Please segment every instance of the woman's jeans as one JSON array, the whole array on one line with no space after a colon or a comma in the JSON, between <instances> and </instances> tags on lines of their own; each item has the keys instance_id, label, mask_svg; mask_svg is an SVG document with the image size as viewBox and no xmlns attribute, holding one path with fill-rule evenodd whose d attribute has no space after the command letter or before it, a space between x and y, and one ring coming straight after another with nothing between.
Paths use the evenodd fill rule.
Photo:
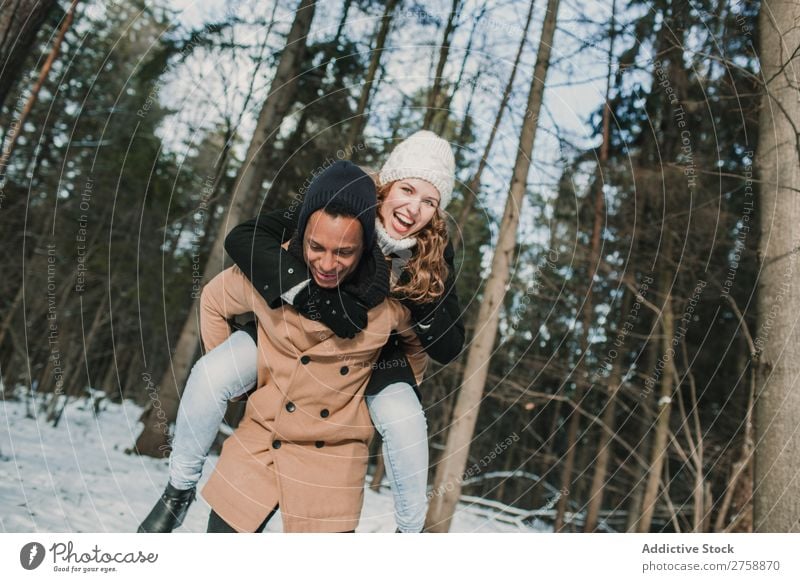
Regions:
<instances>
[{"instance_id":1,"label":"woman's jeans","mask_svg":"<svg viewBox=\"0 0 800 582\"><path fill-rule=\"evenodd\" d=\"M223 343L203 356L192 369L180 403L170 459L170 482L174 488L185 490L195 487L200 478L204 462L217 434L229 400L242 395L252 389L257 380L257 347L250 335L242 331L236 331ZM427 504L426 492L428 463L427 426L422 406L412 387L403 381L390 385L366 399L372 421L383 439L383 453L387 475L393 492L397 525L401 532L419 532L423 529Z\"/></svg>"},{"instance_id":2,"label":"woman's jeans","mask_svg":"<svg viewBox=\"0 0 800 582\"><path fill-rule=\"evenodd\" d=\"M382 451L387 475L394 497L395 513L398 529L404 533L414 533L421 532L424 525L427 507L426 491L428 470L428 451L426 419L420 402L412 386L404 382L397 382L390 385L373 395L367 397L367 403L373 423L383 439ZM381 370L375 370L374 375Z\"/></svg>"},{"instance_id":3,"label":"woman's jeans","mask_svg":"<svg viewBox=\"0 0 800 582\"><path fill-rule=\"evenodd\" d=\"M216 437L230 399L243 395L253 387L257 380L257 347L250 335L242 331L236 331L224 342L200 358L193 367L186 384L180 403L170 457L170 482L174 488L185 490L195 487L201 476L203 464Z\"/></svg>"}]
</instances>

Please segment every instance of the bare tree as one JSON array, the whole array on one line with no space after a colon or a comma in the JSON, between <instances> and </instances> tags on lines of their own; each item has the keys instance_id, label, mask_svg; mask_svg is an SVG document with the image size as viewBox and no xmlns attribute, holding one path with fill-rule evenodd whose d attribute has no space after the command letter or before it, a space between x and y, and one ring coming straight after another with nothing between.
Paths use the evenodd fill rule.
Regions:
<instances>
[{"instance_id":1,"label":"bare tree","mask_svg":"<svg viewBox=\"0 0 800 582\"><path fill-rule=\"evenodd\" d=\"M511 71L503 92L500 104L497 111L493 125L477 170L464 191L464 200L456 223L461 225L465 224L473 209L477 193L480 187L483 173L486 167L497 132L509 101L521 57L526 43L535 3L531 1L525 23ZM456 247L458 241L454 240Z\"/></svg>"},{"instance_id":2,"label":"bare tree","mask_svg":"<svg viewBox=\"0 0 800 582\"><path fill-rule=\"evenodd\" d=\"M442 79L445 66L449 57L450 43L454 32L457 27L457 19L459 15L462 0L453 0L444 32L435 74L434 79L434 83L428 95L424 121L423 126L426 129L431 129L440 107L442 98L443 88ZM447 116L447 111L443 113Z\"/></svg>"},{"instance_id":3,"label":"bare tree","mask_svg":"<svg viewBox=\"0 0 800 582\"><path fill-rule=\"evenodd\" d=\"M390 31L395 9L398 4L398 0L389 0L386 5L382 16L380 26L377 34L368 69L350 129L346 151L351 153L357 150L353 147L359 139L366 124L366 112L375 79L388 35Z\"/></svg>"},{"instance_id":4,"label":"bare tree","mask_svg":"<svg viewBox=\"0 0 800 582\"><path fill-rule=\"evenodd\" d=\"M473 52L472 48L475 38L476 32L487 9L485 4L480 7L478 12L473 18L473 23L463 55L458 75L444 101L442 105L442 111L449 112L453 100L462 85L463 80L467 69L467 65ZM450 118L449 113L447 115L439 116L437 125L430 129L440 135L444 133L447 125L447 120ZM474 93L477 83L472 86L471 93ZM467 111L465 111L464 120L468 119ZM467 125L462 124L461 129L463 131ZM485 40L485 33L482 38Z\"/></svg>"},{"instance_id":5,"label":"bare tree","mask_svg":"<svg viewBox=\"0 0 800 582\"><path fill-rule=\"evenodd\" d=\"M660 316L661 323L663 354L659 363L661 368L659 386L658 408L655 423L649 470L643 496L641 515L637 526L639 534L649 532L658 499L663 471L667 456L670 414L672 407L674 380L674 360L672 348L674 333L674 318L670 288L670 274L665 268L661 274L660 288L665 297ZM672 249L671 240L667 239L664 245L664 256L671 256Z\"/></svg>"},{"instance_id":6,"label":"bare tree","mask_svg":"<svg viewBox=\"0 0 800 582\"><path fill-rule=\"evenodd\" d=\"M754 529L760 532L800 532L800 449L798 445L797 412L800 408L800 392L796 386L800 348L800 331L795 321L800 309L800 291L797 260L800 218L800 206L797 193L800 186L800 109L798 71L800 64L800 4L791 0L762 0L759 17L760 57L764 86L760 115L757 165L761 174L760 205L761 238L758 255L761 265L758 299L759 329L755 342L759 354L757 398L755 404L756 445L755 452Z\"/></svg>"},{"instance_id":7,"label":"bare tree","mask_svg":"<svg viewBox=\"0 0 800 582\"><path fill-rule=\"evenodd\" d=\"M559 0L548 0L538 52L509 193L499 231L497 246L492 262L491 272L487 280L477 322L475 338L469 350L464 372L464 379L453 414L453 422L448 432L445 450L437 468L433 495L426 523L427 531L448 532L461 491L462 477L466 464L497 331L503 299L510 275L510 269L515 249L520 210L525 192L538 123L555 30Z\"/></svg>"},{"instance_id":8,"label":"bare tree","mask_svg":"<svg viewBox=\"0 0 800 582\"><path fill-rule=\"evenodd\" d=\"M602 132L603 136L594 184L594 215L589 261L589 273L583 307L583 324L581 334L581 363L578 368L586 369L587 363L587 354L589 347L589 332L591 328L594 303L593 298L593 290L594 280L600 259L601 234L604 212L604 172L609 159L611 106L610 97L612 86L612 71L614 40L614 15L616 4L612 2L612 10L610 28L606 92L602 118ZM561 480L561 492L573 489L572 480L580 421L580 415L573 413L570 418L567 439L567 450L562 469ZM562 528L568 499L568 495L562 495L557 502L554 530L559 532ZM575 399L580 405L584 396L583 382L578 382ZM587 514L585 528L590 527L590 520ZM595 475L595 486L600 475ZM599 506L594 509L599 510Z\"/></svg>"}]
</instances>

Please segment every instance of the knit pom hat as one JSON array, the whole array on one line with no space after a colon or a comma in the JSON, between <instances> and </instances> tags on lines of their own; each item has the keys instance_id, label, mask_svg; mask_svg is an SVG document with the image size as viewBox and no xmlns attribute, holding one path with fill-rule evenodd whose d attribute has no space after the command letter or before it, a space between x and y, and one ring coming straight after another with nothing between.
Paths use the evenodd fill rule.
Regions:
<instances>
[{"instance_id":1,"label":"knit pom hat","mask_svg":"<svg viewBox=\"0 0 800 582\"><path fill-rule=\"evenodd\" d=\"M396 146L379 173L380 184L386 184L398 180L409 178L416 178L424 180L432 184L438 191L440 195L440 208L444 210L452 198L455 175L455 159L449 143L431 131L422 130L415 133Z\"/></svg>"},{"instance_id":2,"label":"knit pom hat","mask_svg":"<svg viewBox=\"0 0 800 582\"><path fill-rule=\"evenodd\" d=\"M375 184L371 177L356 165L348 161L337 161L313 179L306 192L299 213L295 239L299 241L303 239L309 217L318 210L328 207L332 209L348 211L362 223L364 247L367 254L372 247L374 240L377 200Z\"/></svg>"}]
</instances>

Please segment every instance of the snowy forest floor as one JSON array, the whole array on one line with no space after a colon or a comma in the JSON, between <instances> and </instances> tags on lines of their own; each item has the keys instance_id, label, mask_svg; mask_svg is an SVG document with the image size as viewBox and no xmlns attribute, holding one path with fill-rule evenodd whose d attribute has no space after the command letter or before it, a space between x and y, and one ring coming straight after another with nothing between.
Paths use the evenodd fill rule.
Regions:
<instances>
[{"instance_id":1,"label":"snowy forest floor","mask_svg":"<svg viewBox=\"0 0 800 582\"><path fill-rule=\"evenodd\" d=\"M43 405L38 401L35 418L29 417L34 402L8 399L0 402L0 532L134 532L162 492L168 478L168 461L124 453L139 435L141 407L129 402L117 404L102 400L95 415L92 402L86 399L76 400L67 405L57 427L44 421ZM502 513L489 510L480 503L460 504L451 527L451 532L496 532L545 531L550 528L538 521L531 527L503 519ZM393 532L395 528L391 491L385 486L377 493L367 489L358 532ZM199 494L179 532L205 532L209 508ZM217 457L211 456L205 466L200 489L213 470ZM279 516L267 526L267 531L282 531Z\"/></svg>"}]
</instances>

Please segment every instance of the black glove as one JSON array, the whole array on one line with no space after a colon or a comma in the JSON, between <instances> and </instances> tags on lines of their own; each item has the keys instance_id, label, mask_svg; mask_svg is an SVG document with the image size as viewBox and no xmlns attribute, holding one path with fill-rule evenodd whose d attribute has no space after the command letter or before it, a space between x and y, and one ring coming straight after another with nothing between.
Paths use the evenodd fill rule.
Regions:
<instances>
[{"instance_id":1,"label":"black glove","mask_svg":"<svg viewBox=\"0 0 800 582\"><path fill-rule=\"evenodd\" d=\"M293 304L297 311L306 318L323 323L335 333L338 337L351 339L366 327L368 319L367 309L350 294L339 288L330 290L321 288L313 281L309 281L308 285L295 296Z\"/></svg>"},{"instance_id":2,"label":"black glove","mask_svg":"<svg viewBox=\"0 0 800 582\"><path fill-rule=\"evenodd\" d=\"M415 323L423 325L430 325L434 318L436 309L439 305L439 301L435 301L423 303L414 302L408 299L401 299L401 303L408 308Z\"/></svg>"}]
</instances>

